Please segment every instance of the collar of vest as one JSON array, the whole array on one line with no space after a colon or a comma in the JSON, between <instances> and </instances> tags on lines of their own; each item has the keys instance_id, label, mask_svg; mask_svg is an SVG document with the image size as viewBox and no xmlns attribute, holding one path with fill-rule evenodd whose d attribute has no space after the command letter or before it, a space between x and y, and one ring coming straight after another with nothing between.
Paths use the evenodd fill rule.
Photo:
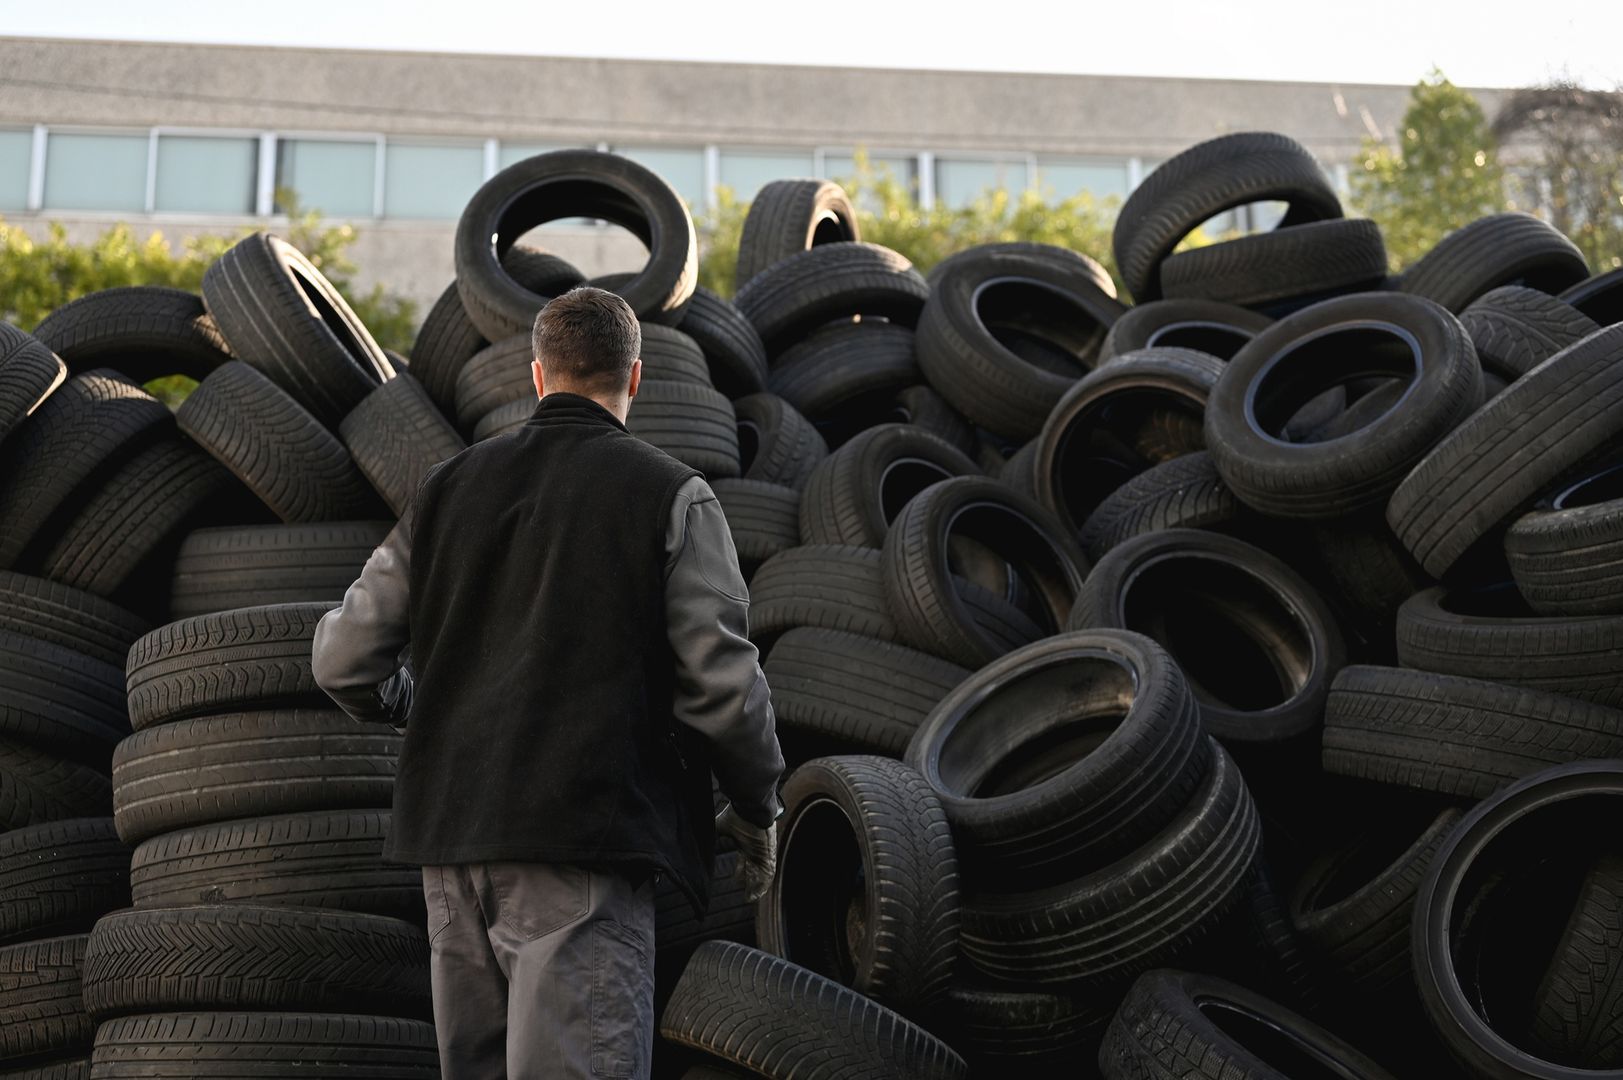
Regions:
<instances>
[{"instance_id":1,"label":"collar of vest","mask_svg":"<svg viewBox=\"0 0 1623 1080\"><path fill-rule=\"evenodd\" d=\"M586 396L560 391L548 394L539 401L528 423L580 423L612 426L624 431L625 425L600 403Z\"/></svg>"}]
</instances>

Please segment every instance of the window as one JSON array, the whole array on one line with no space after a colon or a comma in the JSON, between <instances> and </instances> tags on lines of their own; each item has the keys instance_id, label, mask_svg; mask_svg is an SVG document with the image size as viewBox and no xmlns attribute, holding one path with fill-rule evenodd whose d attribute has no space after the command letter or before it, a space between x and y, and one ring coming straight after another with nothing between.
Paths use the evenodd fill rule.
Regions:
<instances>
[{"instance_id":1,"label":"window","mask_svg":"<svg viewBox=\"0 0 1623 1080\"><path fill-rule=\"evenodd\" d=\"M968 205L989 191L1005 190L1016 196L1028 187L1028 171L1025 158L992 159L952 158L939 157L936 162L935 192L938 203L951 208L960 208Z\"/></svg>"},{"instance_id":2,"label":"window","mask_svg":"<svg viewBox=\"0 0 1623 1080\"><path fill-rule=\"evenodd\" d=\"M310 139L278 140L277 188L291 191L299 207L337 217L371 217L375 212L376 143L372 141L349 141ZM288 208L279 204L277 210L284 212Z\"/></svg>"},{"instance_id":3,"label":"window","mask_svg":"<svg viewBox=\"0 0 1623 1080\"><path fill-rule=\"evenodd\" d=\"M384 212L387 217L426 219L452 219L458 217L484 179L484 150L480 145L435 145L391 142L386 145L385 168Z\"/></svg>"},{"instance_id":4,"label":"window","mask_svg":"<svg viewBox=\"0 0 1623 1080\"><path fill-rule=\"evenodd\" d=\"M107 135L51 132L47 139L44 205L49 209L143 211L146 205L146 195L149 137L145 135Z\"/></svg>"},{"instance_id":5,"label":"window","mask_svg":"<svg viewBox=\"0 0 1623 1080\"><path fill-rule=\"evenodd\" d=\"M29 185L33 135L31 131L0 130L0 211L26 209Z\"/></svg>"},{"instance_id":6,"label":"window","mask_svg":"<svg viewBox=\"0 0 1623 1080\"><path fill-rule=\"evenodd\" d=\"M750 201L766 183L777 179L814 176L812 152L780 151L723 150L720 154L720 167L719 184L728 187L740 201Z\"/></svg>"},{"instance_id":7,"label":"window","mask_svg":"<svg viewBox=\"0 0 1623 1080\"><path fill-rule=\"evenodd\" d=\"M255 210L258 162L258 140L253 138L233 138L159 135L154 210L166 211L231 214L249 214Z\"/></svg>"},{"instance_id":8,"label":"window","mask_svg":"<svg viewBox=\"0 0 1623 1080\"><path fill-rule=\"evenodd\" d=\"M1123 200L1128 192L1128 169L1126 161L1106 159L1043 159L1038 165L1038 184L1045 197L1061 199L1069 198L1080 192L1087 192L1098 200L1113 197Z\"/></svg>"},{"instance_id":9,"label":"window","mask_svg":"<svg viewBox=\"0 0 1623 1080\"><path fill-rule=\"evenodd\" d=\"M917 197L917 159L910 155L868 153L867 158L868 168L875 181L888 177L893 180ZM839 181L850 181L857 177L858 170L855 154L829 152L824 155L823 176Z\"/></svg>"},{"instance_id":10,"label":"window","mask_svg":"<svg viewBox=\"0 0 1623 1080\"><path fill-rule=\"evenodd\" d=\"M668 182L686 201L690 208L704 208L706 201L704 151L698 148L650 147L616 148L615 152L650 169Z\"/></svg>"}]
</instances>

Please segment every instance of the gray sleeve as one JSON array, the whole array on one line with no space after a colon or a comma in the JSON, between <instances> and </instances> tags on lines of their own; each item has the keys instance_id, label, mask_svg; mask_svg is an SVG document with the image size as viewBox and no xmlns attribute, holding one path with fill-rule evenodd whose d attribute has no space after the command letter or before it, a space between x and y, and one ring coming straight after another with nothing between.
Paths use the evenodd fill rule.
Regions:
<instances>
[{"instance_id":1,"label":"gray sleeve","mask_svg":"<svg viewBox=\"0 0 1623 1080\"><path fill-rule=\"evenodd\" d=\"M399 662L402 651L409 642L409 581L410 543L408 526L399 523L370 556L358 580L347 589L341 606L325 614L315 629L312 651L314 680L345 713L357 720L403 726L410 709L413 687L410 672Z\"/></svg>"},{"instance_id":2,"label":"gray sleeve","mask_svg":"<svg viewBox=\"0 0 1623 1080\"><path fill-rule=\"evenodd\" d=\"M784 768L766 679L759 666L757 650L748 637L748 598L729 530L719 502L703 478L694 478L678 489L667 529L666 605L668 637L676 659L675 718L708 738L714 772L721 788L742 817L764 828L782 809L775 789Z\"/></svg>"}]
</instances>

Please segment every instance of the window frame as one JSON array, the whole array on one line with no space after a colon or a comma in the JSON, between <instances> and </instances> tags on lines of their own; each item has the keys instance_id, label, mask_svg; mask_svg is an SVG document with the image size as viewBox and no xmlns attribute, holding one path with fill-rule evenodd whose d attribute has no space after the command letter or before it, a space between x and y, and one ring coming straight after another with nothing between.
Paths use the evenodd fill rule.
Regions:
<instances>
[{"instance_id":1,"label":"window frame","mask_svg":"<svg viewBox=\"0 0 1623 1080\"><path fill-rule=\"evenodd\" d=\"M152 203L153 164L154 142L151 128L138 128L113 125L49 124L36 126L43 131L43 138L36 138L35 147L36 160L30 163L39 173L39 204L29 212L37 213L66 213L95 220L104 218L110 221L117 221L133 213L150 216ZM68 207L51 207L46 204L46 188L48 184L49 139L54 134L67 135L138 137L145 139L147 156L142 207L138 210L83 209Z\"/></svg>"},{"instance_id":2,"label":"window frame","mask_svg":"<svg viewBox=\"0 0 1623 1080\"><path fill-rule=\"evenodd\" d=\"M275 163L272 174L272 200L268 220L279 223L291 220L286 213L275 208L274 191L279 174L281 143L288 141L315 141L361 143L372 142L374 147L373 170L374 168L371 213L364 219L331 215L339 220L381 220L384 191L385 145L386 136L379 132L363 132L310 131L295 129L291 130L275 130L271 132L276 148Z\"/></svg>"},{"instance_id":3,"label":"window frame","mask_svg":"<svg viewBox=\"0 0 1623 1080\"><path fill-rule=\"evenodd\" d=\"M260 217L258 202L259 188L264 171L265 129L228 127L222 128L208 128L193 126L161 125L152 128L149 145L147 203L143 213L160 221L180 221L198 218L227 221L247 216ZM209 211L157 210L156 205L156 193L159 141L165 136L192 138L250 139L256 143L254 206L244 214L225 214ZM274 185L274 157L273 153L272 177Z\"/></svg>"}]
</instances>

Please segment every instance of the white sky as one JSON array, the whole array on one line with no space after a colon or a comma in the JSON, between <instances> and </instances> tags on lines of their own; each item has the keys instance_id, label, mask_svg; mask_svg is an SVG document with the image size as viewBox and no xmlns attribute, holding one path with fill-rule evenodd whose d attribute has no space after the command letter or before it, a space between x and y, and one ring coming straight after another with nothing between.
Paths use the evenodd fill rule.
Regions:
<instances>
[{"instance_id":1,"label":"white sky","mask_svg":"<svg viewBox=\"0 0 1623 1080\"><path fill-rule=\"evenodd\" d=\"M12 35L776 63L1359 82L1412 83L1436 65L1459 85L1517 86L1566 75L1605 89L1623 83L1623 4L1598 0L1231 0L1003 0L861 1L834 4L764 0L397 0L0 0L0 34Z\"/></svg>"}]
</instances>

